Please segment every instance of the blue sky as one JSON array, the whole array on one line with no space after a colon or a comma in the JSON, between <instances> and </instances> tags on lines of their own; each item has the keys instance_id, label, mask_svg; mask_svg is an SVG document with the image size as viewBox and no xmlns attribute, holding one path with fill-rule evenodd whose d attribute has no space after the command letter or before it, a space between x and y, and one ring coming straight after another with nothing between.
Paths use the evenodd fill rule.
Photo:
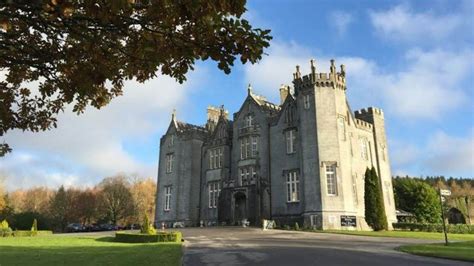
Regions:
<instances>
[{"instance_id":1,"label":"blue sky","mask_svg":"<svg viewBox=\"0 0 474 266\"><path fill-rule=\"evenodd\" d=\"M353 110L375 105L384 109L389 143L389 153L393 174L418 176L436 175L474 177L474 17L474 1L286 1L249 1L245 16L255 27L270 28L274 37L264 59L257 65L236 65L228 76L217 69L216 62L198 62L195 71L188 75L188 81L181 85L166 77L159 77L144 84L127 82L124 95L102 110L88 109L84 115L77 116L68 112L60 116L58 129L36 134L12 131L4 137L13 147L15 152L0 160L0 173L9 189L42 185L54 187L61 184L84 186L94 185L104 177L122 173L146 177L156 177L159 138L167 128L172 110L176 107L178 119L196 124L205 124L207 105L223 105L232 113L237 111L246 95L247 84L251 83L255 91L278 103L278 89L281 84L290 84L295 65L301 65L304 73L308 71L310 58L316 59L317 71L329 72L329 59L334 58L337 64L345 64L347 73L347 95Z\"/></svg>"}]
</instances>

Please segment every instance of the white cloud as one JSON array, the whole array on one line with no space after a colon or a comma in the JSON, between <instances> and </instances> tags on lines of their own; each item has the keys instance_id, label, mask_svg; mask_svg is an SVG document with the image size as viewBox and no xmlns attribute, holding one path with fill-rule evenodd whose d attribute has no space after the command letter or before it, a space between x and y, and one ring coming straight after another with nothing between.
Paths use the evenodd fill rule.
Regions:
<instances>
[{"instance_id":1,"label":"white cloud","mask_svg":"<svg viewBox=\"0 0 474 266\"><path fill-rule=\"evenodd\" d=\"M330 13L328 18L329 22L328 21L329 25L335 27L336 30L339 36L343 36L346 32L348 28L353 21L353 17L350 13L342 11L335 11Z\"/></svg>"},{"instance_id":2,"label":"white cloud","mask_svg":"<svg viewBox=\"0 0 474 266\"><path fill-rule=\"evenodd\" d=\"M94 184L106 176L114 175L119 172L130 173L136 173L143 176L156 176L156 157L152 158L153 163L143 162L125 148L124 142L146 142L151 136L157 136L154 144L158 153L159 139L158 132L162 132L168 126L172 109L186 106L187 95L192 89L188 84L198 86L206 69L200 69L190 74L188 82L182 85L167 77L156 78L143 84L131 81L126 83L123 96L115 99L107 106L100 110L91 107L82 115L76 115L69 110L58 116L58 128L39 133L23 132L16 130L8 132L5 136L5 140L14 150L12 154L0 159L0 174L7 176L6 184L9 189L39 185L56 186L62 184L69 185Z\"/></svg>"},{"instance_id":3,"label":"white cloud","mask_svg":"<svg viewBox=\"0 0 474 266\"><path fill-rule=\"evenodd\" d=\"M382 84L382 89L385 89L384 94L386 105L393 113L405 118L420 118L439 119L445 112L453 110L466 104L467 98L462 84L467 79L474 64L471 60L473 53L469 51L450 52L441 50L428 51L412 50L407 53L406 60L406 68L398 73L391 74L393 82L389 84Z\"/></svg>"},{"instance_id":4,"label":"white cloud","mask_svg":"<svg viewBox=\"0 0 474 266\"><path fill-rule=\"evenodd\" d=\"M427 145L427 151L425 155L425 160L423 160L423 165L435 173L443 174L449 176L451 172L466 173L470 177L474 177L474 129L473 127L466 137L454 137L449 135L442 131L437 132L429 138Z\"/></svg>"},{"instance_id":5,"label":"white cloud","mask_svg":"<svg viewBox=\"0 0 474 266\"><path fill-rule=\"evenodd\" d=\"M438 120L446 113L460 107L466 106L468 100L462 84L468 77L474 66L472 60L473 52L468 50L452 52L439 49L426 51L414 49L406 52L405 61L402 70L390 72L376 62L360 57L338 57L336 64L346 64L348 97L354 109L375 105L382 107L392 114L402 118L411 120L422 119ZM309 60L314 54L307 48L294 43L274 43L267 56L259 64L246 66L246 81L251 83L256 91L267 96L275 102L278 102L278 89L281 84L291 84L292 74L295 70L295 65L301 65L303 75L309 73ZM316 64L317 72L329 72L329 58L325 56L316 58Z\"/></svg>"},{"instance_id":6,"label":"white cloud","mask_svg":"<svg viewBox=\"0 0 474 266\"><path fill-rule=\"evenodd\" d=\"M257 64L252 65L248 64L245 67L245 75L246 83L251 83L253 88L256 92L268 97L272 100L276 102L278 101L279 89L282 84L291 85L292 75L295 71L295 66L299 64L302 68L302 71L307 71L309 68L309 61L311 54L310 50L293 42L289 43L284 43L272 42L267 56L266 56Z\"/></svg>"},{"instance_id":7,"label":"white cloud","mask_svg":"<svg viewBox=\"0 0 474 266\"><path fill-rule=\"evenodd\" d=\"M449 36L459 29L464 25L463 16L459 14L438 15L430 11L422 13L416 13L407 6L405 5L398 5L388 10L378 11L373 11L369 12L372 25L376 28L377 33L388 39L397 40L406 42L419 41L439 41Z\"/></svg>"}]
</instances>

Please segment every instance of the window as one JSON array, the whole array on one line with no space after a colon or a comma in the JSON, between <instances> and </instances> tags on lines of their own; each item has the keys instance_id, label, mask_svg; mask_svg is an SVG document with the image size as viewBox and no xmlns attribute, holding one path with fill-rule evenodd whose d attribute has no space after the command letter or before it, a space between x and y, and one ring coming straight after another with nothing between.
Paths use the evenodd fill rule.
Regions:
<instances>
[{"instance_id":1,"label":"window","mask_svg":"<svg viewBox=\"0 0 474 266\"><path fill-rule=\"evenodd\" d=\"M304 99L303 97L304 103L304 109L309 109L310 107L310 95L304 95Z\"/></svg>"},{"instance_id":2,"label":"window","mask_svg":"<svg viewBox=\"0 0 474 266\"><path fill-rule=\"evenodd\" d=\"M221 148L216 148L218 149L213 149L209 150L209 169L215 169L220 168L222 167L223 157L223 149Z\"/></svg>"},{"instance_id":3,"label":"window","mask_svg":"<svg viewBox=\"0 0 474 266\"><path fill-rule=\"evenodd\" d=\"M248 166L244 167L241 167L239 170L239 175L238 186L242 186L247 185L250 183L250 180L255 179L257 175L255 166Z\"/></svg>"},{"instance_id":4,"label":"window","mask_svg":"<svg viewBox=\"0 0 474 266\"><path fill-rule=\"evenodd\" d=\"M217 208L218 203L218 199L220 192L220 183L218 182L211 182L208 184L209 196L209 208Z\"/></svg>"},{"instance_id":5,"label":"window","mask_svg":"<svg viewBox=\"0 0 474 266\"><path fill-rule=\"evenodd\" d=\"M251 115L247 115L245 118L245 126L247 127L251 127L253 124L253 116Z\"/></svg>"},{"instance_id":6,"label":"window","mask_svg":"<svg viewBox=\"0 0 474 266\"><path fill-rule=\"evenodd\" d=\"M331 163L333 164L326 165L326 171L327 187L327 191L328 195L336 195L337 191L336 174L336 165L335 163Z\"/></svg>"},{"instance_id":7,"label":"window","mask_svg":"<svg viewBox=\"0 0 474 266\"><path fill-rule=\"evenodd\" d=\"M352 180L353 196L353 201L356 207L358 205L358 201L357 188L357 174L353 174L355 175L352 175Z\"/></svg>"},{"instance_id":8,"label":"window","mask_svg":"<svg viewBox=\"0 0 474 266\"><path fill-rule=\"evenodd\" d=\"M170 139L169 146L174 146L174 136L175 138L174 134L170 136Z\"/></svg>"},{"instance_id":9,"label":"window","mask_svg":"<svg viewBox=\"0 0 474 266\"><path fill-rule=\"evenodd\" d=\"M209 150L209 168L211 169L215 168L213 167L214 165L214 150Z\"/></svg>"},{"instance_id":10,"label":"window","mask_svg":"<svg viewBox=\"0 0 474 266\"><path fill-rule=\"evenodd\" d=\"M287 154L290 154L295 152L295 146L296 134L296 130L289 130L285 132L286 138L286 142Z\"/></svg>"},{"instance_id":11,"label":"window","mask_svg":"<svg viewBox=\"0 0 474 266\"><path fill-rule=\"evenodd\" d=\"M363 159L368 160L368 150L367 139L363 138L361 138L360 141L361 157Z\"/></svg>"},{"instance_id":12,"label":"window","mask_svg":"<svg viewBox=\"0 0 474 266\"><path fill-rule=\"evenodd\" d=\"M292 123L294 119L294 111L292 106L288 106L288 107L285 112L286 116L285 117L285 121L288 123Z\"/></svg>"},{"instance_id":13,"label":"window","mask_svg":"<svg viewBox=\"0 0 474 266\"><path fill-rule=\"evenodd\" d=\"M287 182L287 202L298 202L299 200L299 179L298 172L296 171L291 171L286 174Z\"/></svg>"},{"instance_id":14,"label":"window","mask_svg":"<svg viewBox=\"0 0 474 266\"><path fill-rule=\"evenodd\" d=\"M173 169L174 155L175 154L167 154L166 157L166 173L172 173Z\"/></svg>"},{"instance_id":15,"label":"window","mask_svg":"<svg viewBox=\"0 0 474 266\"><path fill-rule=\"evenodd\" d=\"M337 121L338 125L338 129L339 139L343 141L347 140L346 139L345 119L344 117L338 117Z\"/></svg>"},{"instance_id":16,"label":"window","mask_svg":"<svg viewBox=\"0 0 474 266\"><path fill-rule=\"evenodd\" d=\"M223 160L223 148L219 148L218 151L218 157L217 166L218 168L222 168Z\"/></svg>"},{"instance_id":17,"label":"window","mask_svg":"<svg viewBox=\"0 0 474 266\"><path fill-rule=\"evenodd\" d=\"M165 186L165 202L164 209L165 211L169 211L170 210L171 194L171 186Z\"/></svg>"},{"instance_id":18,"label":"window","mask_svg":"<svg viewBox=\"0 0 474 266\"><path fill-rule=\"evenodd\" d=\"M254 157L257 155L258 147L258 137L256 136L248 136L240 139L241 159L245 159L249 158Z\"/></svg>"},{"instance_id":19,"label":"window","mask_svg":"<svg viewBox=\"0 0 474 266\"><path fill-rule=\"evenodd\" d=\"M258 141L257 136L252 136L252 156L255 157L256 157L258 148Z\"/></svg>"}]
</instances>

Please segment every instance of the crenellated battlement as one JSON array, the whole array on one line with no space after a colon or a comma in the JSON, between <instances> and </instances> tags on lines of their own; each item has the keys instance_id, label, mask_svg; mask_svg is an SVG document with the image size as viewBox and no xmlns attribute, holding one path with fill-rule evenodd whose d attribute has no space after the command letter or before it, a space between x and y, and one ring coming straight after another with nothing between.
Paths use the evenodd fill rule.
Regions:
<instances>
[{"instance_id":1,"label":"crenellated battlement","mask_svg":"<svg viewBox=\"0 0 474 266\"><path fill-rule=\"evenodd\" d=\"M369 115L373 115L384 116L383 110L379 108L373 107L368 107L367 109L363 108L364 109L356 110L355 113L355 117L358 118L363 117Z\"/></svg>"},{"instance_id":2,"label":"crenellated battlement","mask_svg":"<svg viewBox=\"0 0 474 266\"><path fill-rule=\"evenodd\" d=\"M340 66L340 72L336 72L335 60L331 60L331 65L329 74L324 72L318 73L316 71L315 60L310 60L311 68L311 73L307 75L302 76L300 72L300 66L296 66L296 71L293 75L293 84L295 85L295 89L300 88L316 85L318 87L331 87L335 89L337 88L342 90L346 90L345 70L345 66L343 65Z\"/></svg>"},{"instance_id":3,"label":"crenellated battlement","mask_svg":"<svg viewBox=\"0 0 474 266\"><path fill-rule=\"evenodd\" d=\"M373 126L372 124L363 120L357 118L355 119L354 119L356 126L356 127L369 130L372 130Z\"/></svg>"}]
</instances>

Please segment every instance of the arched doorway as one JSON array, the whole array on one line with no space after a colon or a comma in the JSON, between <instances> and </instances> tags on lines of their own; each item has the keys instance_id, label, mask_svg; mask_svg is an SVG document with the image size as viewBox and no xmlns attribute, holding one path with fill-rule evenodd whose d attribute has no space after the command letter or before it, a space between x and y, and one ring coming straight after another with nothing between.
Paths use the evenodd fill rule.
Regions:
<instances>
[{"instance_id":1,"label":"arched doorway","mask_svg":"<svg viewBox=\"0 0 474 266\"><path fill-rule=\"evenodd\" d=\"M245 193L241 192L238 192L234 194L234 222L240 223L242 220L247 218L247 199Z\"/></svg>"}]
</instances>

